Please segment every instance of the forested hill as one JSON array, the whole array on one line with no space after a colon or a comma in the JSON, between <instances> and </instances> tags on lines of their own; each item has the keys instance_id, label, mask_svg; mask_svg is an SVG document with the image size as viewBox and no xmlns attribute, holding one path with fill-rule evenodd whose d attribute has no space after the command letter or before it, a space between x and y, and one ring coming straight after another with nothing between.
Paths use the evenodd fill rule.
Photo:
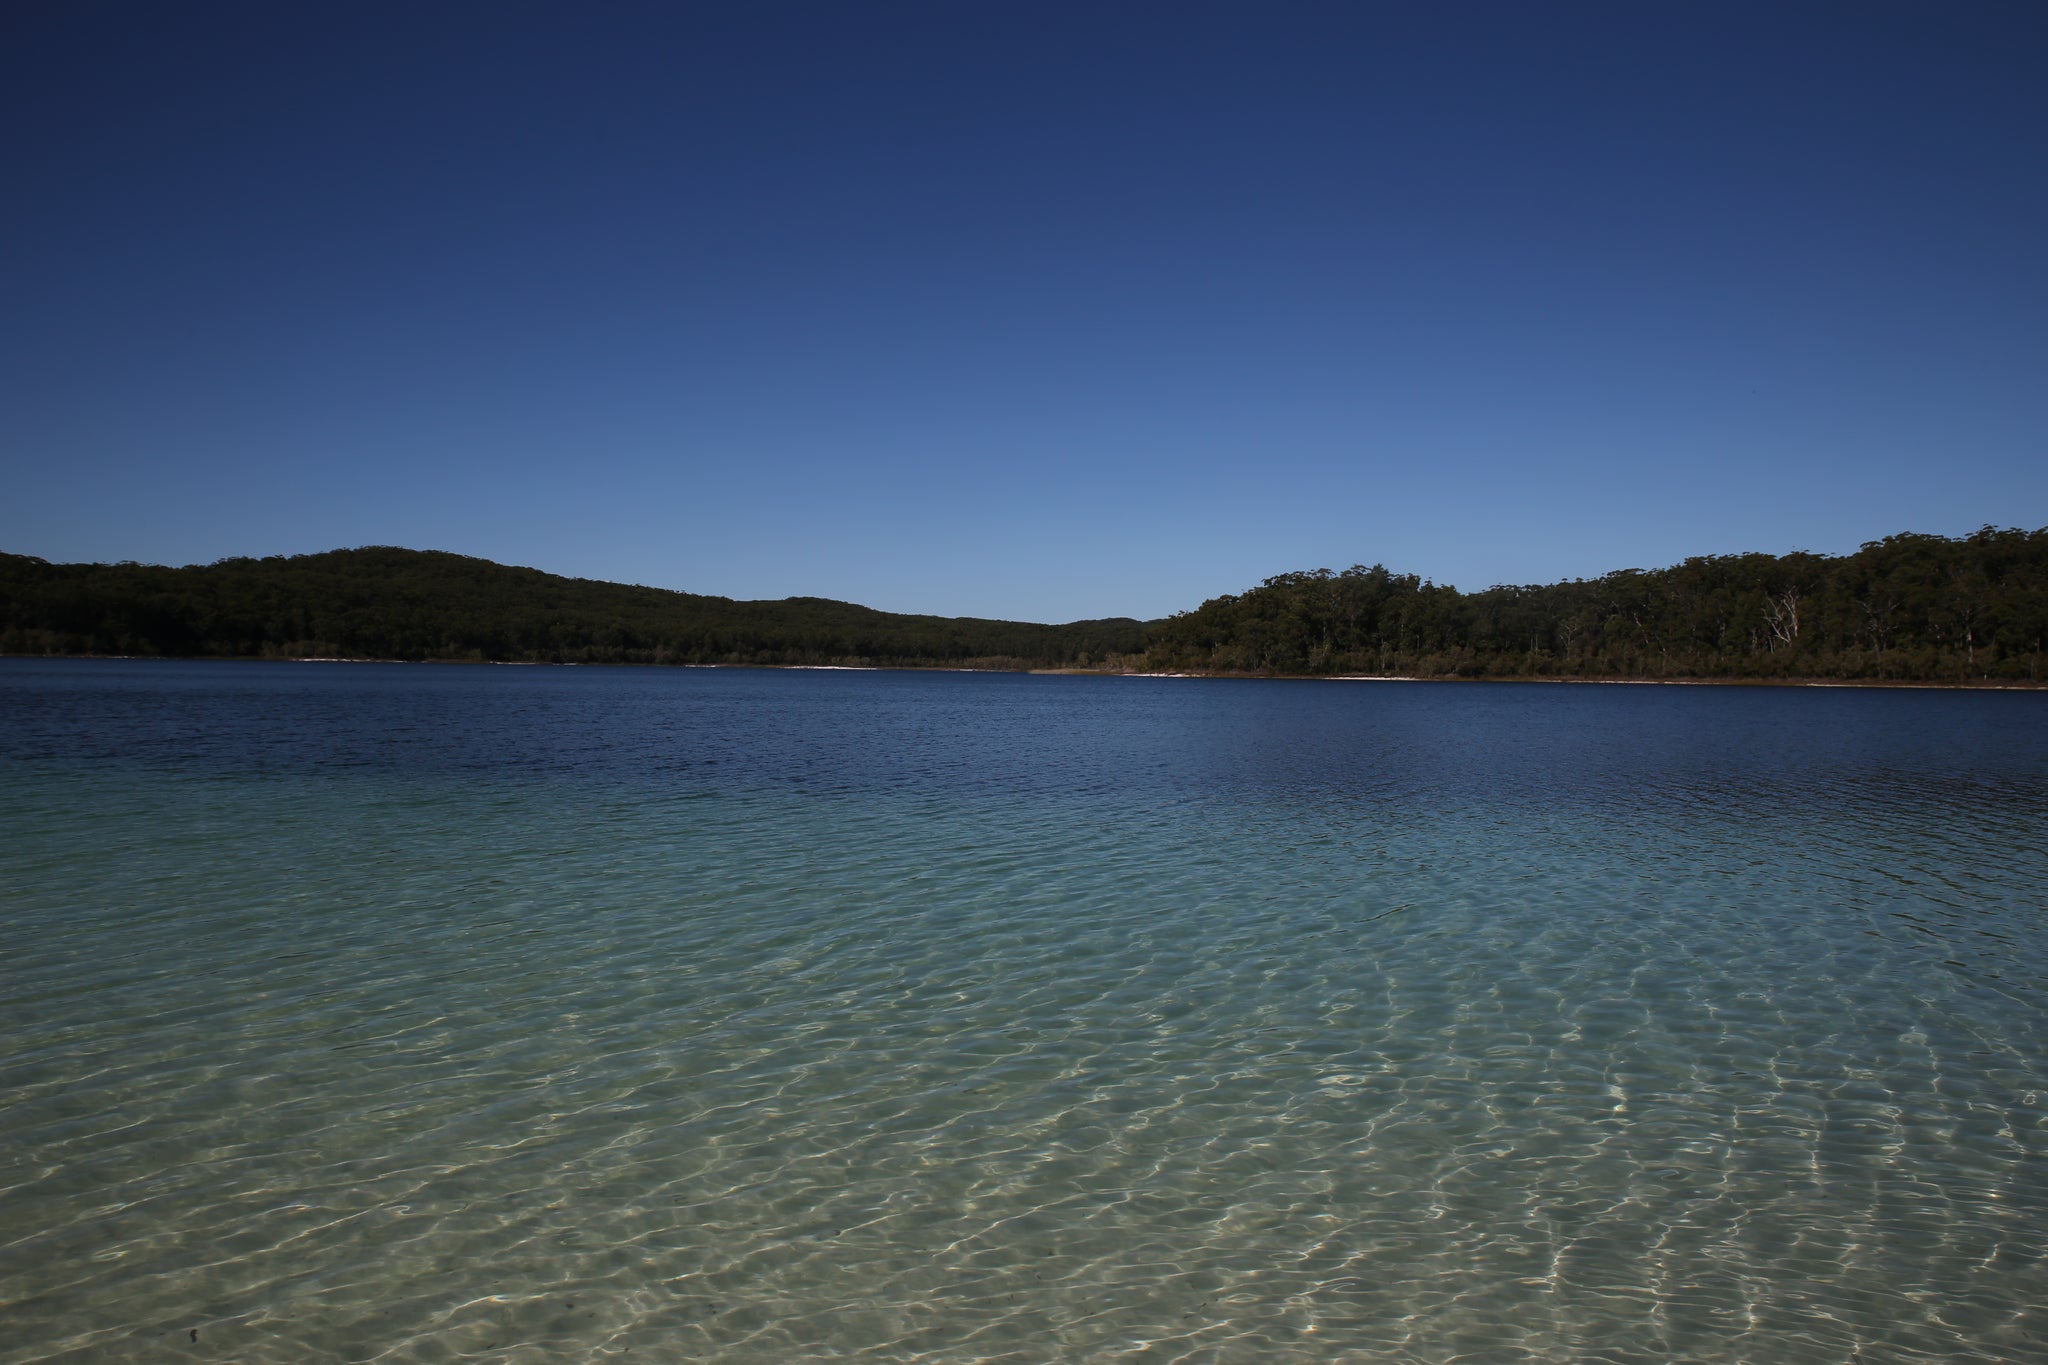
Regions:
<instances>
[{"instance_id":1,"label":"forested hill","mask_svg":"<svg viewBox=\"0 0 2048 1365\"><path fill-rule=\"evenodd\" d=\"M1596 579L1464 593L1379 566L1289 573L1159 622L1113 619L1054 625L897 615L821 598L746 601L576 579L439 552L370 548L177 568L136 565L62 565L0 553L0 653L608 662L1102 668L1260 675L1389 674L1434 677L1571 677L2042 683L2048 635L2048 532L1986 528L1964 538L1898 534L1839 558L1802 553L1696 557L1664 570L1621 570Z\"/></svg>"},{"instance_id":2,"label":"forested hill","mask_svg":"<svg viewBox=\"0 0 2048 1365\"><path fill-rule=\"evenodd\" d=\"M2048 629L2048 532L1986 528L1964 538L1899 534L1839 558L1808 554L1699 557L1655 571L1622 570L1594 580L1490 589L1466 594L1376 566L1282 574L1243 594L1220 597L1150 628L1148 663L1154 669L1318 675L1352 673L1428 676L1828 679L1950 682L2041 682Z\"/></svg>"},{"instance_id":3,"label":"forested hill","mask_svg":"<svg viewBox=\"0 0 2048 1365\"><path fill-rule=\"evenodd\" d=\"M832 664L1084 667L1141 650L1143 626L1130 619L1051 625L891 614L823 598L745 601L558 576L447 553L378 547L290 557L228 559L206 566L56 565L31 557L0 553L0 653L149 655L188 657L296 657L640 663Z\"/></svg>"}]
</instances>

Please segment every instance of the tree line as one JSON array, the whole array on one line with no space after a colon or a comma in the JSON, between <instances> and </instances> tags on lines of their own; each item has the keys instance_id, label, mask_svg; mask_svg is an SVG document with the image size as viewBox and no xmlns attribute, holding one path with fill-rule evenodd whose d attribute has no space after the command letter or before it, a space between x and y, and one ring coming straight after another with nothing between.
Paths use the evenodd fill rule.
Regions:
<instances>
[{"instance_id":1,"label":"tree line","mask_svg":"<svg viewBox=\"0 0 2048 1365\"><path fill-rule=\"evenodd\" d=\"M1667 569L1624 569L1596 579L1463 592L1378 565L1286 573L1158 622L1118 618L1056 625L894 614L821 598L748 601L568 578L448 553L378 547L173 568L135 564L65 565L0 553L0 653L601 663L1034 667L1267 675L1387 674L1426 677L1576 677L2040 683L2048 623L2048 532L1985 527L1966 537L1898 534L1837 558L1807 553L1693 557Z\"/></svg>"},{"instance_id":2,"label":"tree line","mask_svg":"<svg viewBox=\"0 0 2048 1365\"><path fill-rule=\"evenodd\" d=\"M1280 574L1242 594L1219 597L1150 628L1147 663L1157 669L1256 674L1392 674L1432 677L1597 677L2039 683L2048 633L2048 528L2031 532L1986 526L1968 537L1898 534L1837 558L1813 554L1703 556L1659 570L1625 569L1594 579L1463 592L1377 566Z\"/></svg>"},{"instance_id":3,"label":"tree line","mask_svg":"<svg viewBox=\"0 0 2048 1365\"><path fill-rule=\"evenodd\" d=\"M58 565L27 556L0 554L0 652L20 654L106 654L135 656L754 665L837 664L985 667L1086 666L1143 649L1143 627L1135 620L1084 621L1060 625L894 614L821 598L748 601L570 578L447 553L374 546L292 557L233 558L202 566Z\"/></svg>"}]
</instances>

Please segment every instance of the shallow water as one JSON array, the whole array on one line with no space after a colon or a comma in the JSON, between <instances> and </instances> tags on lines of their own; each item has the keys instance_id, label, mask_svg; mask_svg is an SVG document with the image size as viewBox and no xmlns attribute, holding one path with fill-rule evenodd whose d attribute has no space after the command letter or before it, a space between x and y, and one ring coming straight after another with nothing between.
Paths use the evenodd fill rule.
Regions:
<instances>
[{"instance_id":1,"label":"shallow water","mask_svg":"<svg viewBox=\"0 0 2048 1365\"><path fill-rule=\"evenodd\" d=\"M0 983L0 1357L10 1361L1181 1360L1876 1362L2048 1360L2048 696L1863 691L1200 681L966 675L0 660Z\"/></svg>"}]
</instances>

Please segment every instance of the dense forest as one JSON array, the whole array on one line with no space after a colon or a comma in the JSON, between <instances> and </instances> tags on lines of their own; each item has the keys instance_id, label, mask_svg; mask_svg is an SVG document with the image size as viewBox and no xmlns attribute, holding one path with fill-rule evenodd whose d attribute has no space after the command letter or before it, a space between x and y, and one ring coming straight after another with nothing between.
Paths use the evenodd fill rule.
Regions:
<instances>
[{"instance_id":1,"label":"dense forest","mask_svg":"<svg viewBox=\"0 0 2048 1365\"><path fill-rule=\"evenodd\" d=\"M1378 674L1435 677L1591 677L2040 683L2048 626L2048 532L1987 528L1965 537L1899 534L1838 558L1805 553L1696 557L1664 570L1621 570L1596 579L1465 592L1377 566L1287 573L1162 621L1098 620L1056 625L898 615L816 597L754 602L569 578L443 553L380 547L172 568L134 564L60 565L0 553L0 653L435 660L1081 668L1258 675Z\"/></svg>"},{"instance_id":2,"label":"dense forest","mask_svg":"<svg viewBox=\"0 0 2048 1365\"><path fill-rule=\"evenodd\" d=\"M1622 569L1599 578L1538 586L1498 586L1469 595L1376 566L1282 574L1245 593L1211 600L1148 630L1148 664L1170 670L1321 675L1350 673L1482 677L1597 677L2039 683L2048 633L2048 532L1986 528L1968 536L1896 535L1839 558L1804 553L1696 557L1660 570Z\"/></svg>"},{"instance_id":3,"label":"dense forest","mask_svg":"<svg viewBox=\"0 0 2048 1365\"><path fill-rule=\"evenodd\" d=\"M1142 626L1133 620L1086 621L1060 626L891 614L817 597L755 602L564 577L446 553L379 547L291 557L227 559L207 566L55 565L34 558L0 553L0 653L610 663L947 665L977 667L1088 666L1142 649Z\"/></svg>"}]
</instances>

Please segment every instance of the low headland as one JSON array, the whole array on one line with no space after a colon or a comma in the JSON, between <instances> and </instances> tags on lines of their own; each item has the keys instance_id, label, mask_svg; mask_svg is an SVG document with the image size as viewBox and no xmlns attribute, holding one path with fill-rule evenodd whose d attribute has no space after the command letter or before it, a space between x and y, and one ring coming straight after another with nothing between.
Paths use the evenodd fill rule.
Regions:
<instances>
[{"instance_id":1,"label":"low headland","mask_svg":"<svg viewBox=\"0 0 2048 1365\"><path fill-rule=\"evenodd\" d=\"M752 602L553 575L442 552L376 547L173 568L138 564L61 564L0 552L0 654L471 662L988 669L1052 672L1369 680L1430 679L2041 687L2048 632L2048 532L1985 527L1967 537L1897 534L1838 558L1807 553L1701 556L1658 570L1622 569L1595 579L1464 592L1377 565L1287 573L1158 621L1115 618L1048 624L896 614L814 596Z\"/></svg>"}]
</instances>

